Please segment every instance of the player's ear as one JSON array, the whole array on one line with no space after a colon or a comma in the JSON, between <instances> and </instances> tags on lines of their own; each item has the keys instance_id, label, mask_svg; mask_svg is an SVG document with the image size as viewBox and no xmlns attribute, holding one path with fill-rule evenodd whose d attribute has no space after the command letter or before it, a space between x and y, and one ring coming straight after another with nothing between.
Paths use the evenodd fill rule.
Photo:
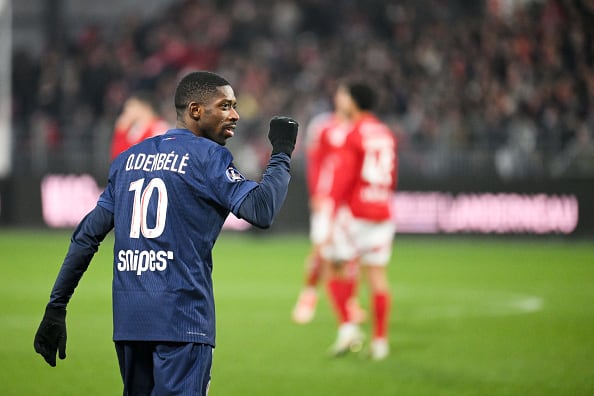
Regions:
<instances>
[{"instance_id":1,"label":"player's ear","mask_svg":"<svg viewBox=\"0 0 594 396\"><path fill-rule=\"evenodd\" d=\"M202 106L196 102L190 102L188 105L188 112L191 118L197 121L200 119L202 111Z\"/></svg>"}]
</instances>

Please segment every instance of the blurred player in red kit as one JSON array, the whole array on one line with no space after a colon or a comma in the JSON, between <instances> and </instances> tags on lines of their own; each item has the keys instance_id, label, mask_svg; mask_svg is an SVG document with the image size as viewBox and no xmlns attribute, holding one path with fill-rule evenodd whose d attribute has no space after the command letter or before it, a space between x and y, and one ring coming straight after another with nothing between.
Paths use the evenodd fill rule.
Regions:
<instances>
[{"instance_id":1,"label":"blurred player in red kit","mask_svg":"<svg viewBox=\"0 0 594 396\"><path fill-rule=\"evenodd\" d=\"M140 91L133 94L125 101L122 112L116 120L114 134L112 139L111 152L111 160L130 147L150 137L160 135L166 132L170 126L159 116L153 96L149 93Z\"/></svg>"},{"instance_id":2,"label":"blurred player in red kit","mask_svg":"<svg viewBox=\"0 0 594 396\"><path fill-rule=\"evenodd\" d=\"M373 333L370 348L371 359L380 360L389 355L388 333L387 329L390 309L390 291L386 269L391 257L395 228L392 218L392 198L397 179L397 141L392 131L371 112L375 101L375 93L368 85L358 82L348 82L340 85L337 91L335 100L338 111L346 116L351 127L337 153L337 160L332 177L332 185L327 205L331 205L334 218L330 235L331 241L322 247L321 254L324 260L329 263L327 290L337 316L339 324L337 339L331 348L331 353L336 356L352 351L360 350L364 340L364 334L354 319L348 307L356 286L356 277L351 274L353 266L348 263L358 262L367 279L371 305Z\"/></svg>"},{"instance_id":3,"label":"blurred player in red kit","mask_svg":"<svg viewBox=\"0 0 594 396\"><path fill-rule=\"evenodd\" d=\"M347 118L336 111L332 113L321 113L312 119L307 129L306 136L306 178L309 196L310 216L310 230L309 235L312 246L306 260L305 277L303 286L292 312L292 320L299 324L309 323L314 317L318 299L317 287L323 277L323 270L325 266L320 252L322 247L329 239L332 220L332 206L328 199L333 183L333 176L335 172L336 152L344 142L351 126ZM365 319L365 313L358 304L357 299L353 298L349 305L354 320L359 323Z\"/></svg>"}]
</instances>

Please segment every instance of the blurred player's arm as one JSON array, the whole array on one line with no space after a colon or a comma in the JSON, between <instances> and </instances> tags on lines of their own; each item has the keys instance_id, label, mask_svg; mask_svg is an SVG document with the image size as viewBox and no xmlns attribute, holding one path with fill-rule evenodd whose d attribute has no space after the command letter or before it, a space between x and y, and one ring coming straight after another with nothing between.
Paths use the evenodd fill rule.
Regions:
<instances>
[{"instance_id":1,"label":"blurred player's arm","mask_svg":"<svg viewBox=\"0 0 594 396\"><path fill-rule=\"evenodd\" d=\"M320 148L317 146L308 148L306 155L306 181L310 196L315 195L318 182L319 175L321 164L322 153Z\"/></svg>"},{"instance_id":2,"label":"blurred player's arm","mask_svg":"<svg viewBox=\"0 0 594 396\"><path fill-rule=\"evenodd\" d=\"M335 166L333 170L332 180L332 184L328 192L328 196L333 204L335 210L342 205L348 203L350 194L356 183L359 172L357 168L357 157L355 153L346 147L343 147L337 154L335 160Z\"/></svg>"},{"instance_id":3,"label":"blurred player's arm","mask_svg":"<svg viewBox=\"0 0 594 396\"><path fill-rule=\"evenodd\" d=\"M114 226L113 213L100 206L96 206L79 224L72 236L68 252L61 267L51 293L50 300L46 307L45 313L35 336L34 343L35 351L41 354L53 368L56 364L56 354L59 350L60 359L66 358L66 340L67 336L65 319L66 315L66 307L75 289L102 241Z\"/></svg>"}]
</instances>

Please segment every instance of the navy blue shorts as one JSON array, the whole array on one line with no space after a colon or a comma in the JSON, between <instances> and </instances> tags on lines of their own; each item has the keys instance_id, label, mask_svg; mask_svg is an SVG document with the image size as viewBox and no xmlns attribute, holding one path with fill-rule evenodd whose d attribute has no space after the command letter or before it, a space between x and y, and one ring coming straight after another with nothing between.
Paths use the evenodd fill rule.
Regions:
<instances>
[{"instance_id":1,"label":"navy blue shorts","mask_svg":"<svg viewBox=\"0 0 594 396\"><path fill-rule=\"evenodd\" d=\"M161 395L206 396L210 384L213 348L209 345L192 343L124 341L116 341L115 345L124 387L123 396L157 396Z\"/></svg>"}]
</instances>

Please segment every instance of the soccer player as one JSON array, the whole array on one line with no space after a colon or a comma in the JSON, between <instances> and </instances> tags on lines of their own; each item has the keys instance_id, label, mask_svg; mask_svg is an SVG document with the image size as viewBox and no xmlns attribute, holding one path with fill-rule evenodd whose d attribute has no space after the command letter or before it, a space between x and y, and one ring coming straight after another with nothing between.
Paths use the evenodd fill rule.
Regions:
<instances>
[{"instance_id":1,"label":"soccer player","mask_svg":"<svg viewBox=\"0 0 594 396\"><path fill-rule=\"evenodd\" d=\"M313 118L308 126L306 133L306 178L309 196L310 216L310 228L309 235L312 246L306 259L304 284L297 301L292 311L292 318L295 323L302 324L309 323L314 317L318 299L318 285L323 275L325 266L324 261L320 253L323 245L329 240L332 221L332 205L328 205L328 197L333 184L332 177L335 172L334 167L336 163L336 152L344 142L346 136L350 129L349 120L336 111L332 113L322 113ZM349 305L352 318L358 323L364 321L366 313L359 305L357 300L354 296ZM351 272L355 277L357 272Z\"/></svg>"},{"instance_id":2,"label":"soccer player","mask_svg":"<svg viewBox=\"0 0 594 396\"><path fill-rule=\"evenodd\" d=\"M234 165L232 156L224 143L234 135L239 118L233 89L223 77L211 72L200 71L187 74L177 85L174 102L177 113L177 126L163 135L147 139L124 152L111 163L108 183L96 206L80 223L73 234L68 252L60 269L42 320L34 339L34 347L52 367L56 365L56 352L62 360L66 357L66 307L78 283L106 234L115 228L113 280L113 334L125 395L206 395L208 390L215 337L215 315L212 281L212 249L227 216L230 212L258 227L269 228L284 201L290 178L290 158L295 145L299 124L289 117L272 117L268 134L273 151L260 183L246 179Z\"/></svg>"},{"instance_id":3,"label":"soccer player","mask_svg":"<svg viewBox=\"0 0 594 396\"><path fill-rule=\"evenodd\" d=\"M331 113L321 113L312 119L307 128L306 133L306 179L309 196L310 218L309 224L310 228L309 235L312 247L305 261L305 275L304 284L292 313L292 320L299 324L309 323L314 317L318 298L317 287L321 277L323 267L319 249L328 236L330 221L330 217L321 206L323 202L318 197L326 196L330 180L320 177L320 170L331 165L330 161L324 162L329 159L329 152L332 147L327 137L330 132L337 130L341 125L338 115ZM333 174L328 171L328 175Z\"/></svg>"},{"instance_id":4,"label":"soccer player","mask_svg":"<svg viewBox=\"0 0 594 396\"><path fill-rule=\"evenodd\" d=\"M159 116L155 102L155 98L149 92L139 91L132 94L124 103L123 110L116 120L114 134L112 138L111 151L111 160L115 159L119 154L133 145L138 143L147 138L159 135L164 133L169 129L169 125Z\"/></svg>"},{"instance_id":5,"label":"soccer player","mask_svg":"<svg viewBox=\"0 0 594 396\"><path fill-rule=\"evenodd\" d=\"M347 135L339 153L330 199L334 207L335 218L333 222L332 242L322 249L322 255L330 263L327 289L338 319L339 325L337 338L330 351L335 355L340 355L350 350L358 350L362 346L364 335L349 313L348 304L355 288L355 279L347 274L353 261L357 261L366 274L370 292L373 333L370 349L371 357L375 360L385 359L389 353L388 334L387 330L390 307L390 293L386 267L390 259L395 228L392 221L391 204L393 192L396 186L397 166L397 141L390 129L376 118L371 111L375 101L375 93L368 85L358 82L340 84L336 94L336 105L352 124L352 129Z\"/></svg>"}]
</instances>

